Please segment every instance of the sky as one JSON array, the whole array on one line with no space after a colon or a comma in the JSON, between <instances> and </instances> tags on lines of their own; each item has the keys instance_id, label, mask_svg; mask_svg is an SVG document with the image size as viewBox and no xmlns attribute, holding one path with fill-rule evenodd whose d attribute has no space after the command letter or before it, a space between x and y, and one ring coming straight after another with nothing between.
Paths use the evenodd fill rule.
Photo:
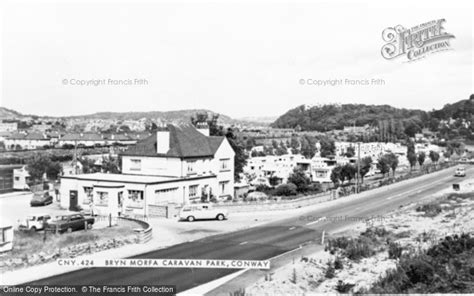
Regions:
<instances>
[{"instance_id":1,"label":"sky","mask_svg":"<svg viewBox=\"0 0 474 296\"><path fill-rule=\"evenodd\" d=\"M27 114L62 116L86 114L98 112L161 111L202 108L228 115L235 118L277 116L296 106L336 103L388 104L397 107L430 110L469 97L473 92L473 26L474 4L470 1L380 1L221 1L68 1L17 1L6 0L1 2L1 94L0 105ZM455 36L450 42L451 50L435 53L412 63L401 58L386 60L381 55L383 29L399 25L407 28L438 19L445 19L444 29ZM317 80L341 80L340 85L315 85ZM350 85L357 80L369 85Z\"/></svg>"}]
</instances>

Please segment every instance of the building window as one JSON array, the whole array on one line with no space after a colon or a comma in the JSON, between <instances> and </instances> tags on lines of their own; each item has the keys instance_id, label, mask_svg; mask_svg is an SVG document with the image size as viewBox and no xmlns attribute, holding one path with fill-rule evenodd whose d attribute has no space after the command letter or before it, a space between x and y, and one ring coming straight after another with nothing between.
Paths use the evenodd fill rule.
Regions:
<instances>
[{"instance_id":1,"label":"building window","mask_svg":"<svg viewBox=\"0 0 474 296\"><path fill-rule=\"evenodd\" d=\"M84 189L85 197L83 200L83 204L89 204L93 202L93 187L86 187L85 185Z\"/></svg>"},{"instance_id":2,"label":"building window","mask_svg":"<svg viewBox=\"0 0 474 296\"><path fill-rule=\"evenodd\" d=\"M102 206L107 206L108 204L108 192L103 192L97 191L98 200L97 201L97 205Z\"/></svg>"},{"instance_id":3,"label":"building window","mask_svg":"<svg viewBox=\"0 0 474 296\"><path fill-rule=\"evenodd\" d=\"M157 205L170 202L176 202L178 189L179 188L176 187L172 188L156 190L155 193L155 197L153 203L153 204Z\"/></svg>"},{"instance_id":4,"label":"building window","mask_svg":"<svg viewBox=\"0 0 474 296\"><path fill-rule=\"evenodd\" d=\"M20 177L16 176L15 177L15 181L19 181L20 179Z\"/></svg>"},{"instance_id":5,"label":"building window","mask_svg":"<svg viewBox=\"0 0 474 296\"><path fill-rule=\"evenodd\" d=\"M130 162L131 162L130 166L130 170L136 171L140 171L141 169L141 160L139 159L131 159Z\"/></svg>"},{"instance_id":6,"label":"building window","mask_svg":"<svg viewBox=\"0 0 474 296\"><path fill-rule=\"evenodd\" d=\"M198 196L198 185L192 185L190 186L189 187L189 198L192 199L196 199Z\"/></svg>"},{"instance_id":7,"label":"building window","mask_svg":"<svg viewBox=\"0 0 474 296\"><path fill-rule=\"evenodd\" d=\"M193 174L195 173L195 169L196 161L188 161L187 164L187 174Z\"/></svg>"},{"instance_id":8,"label":"building window","mask_svg":"<svg viewBox=\"0 0 474 296\"><path fill-rule=\"evenodd\" d=\"M228 171L230 168L230 159L220 159L220 171Z\"/></svg>"},{"instance_id":9,"label":"building window","mask_svg":"<svg viewBox=\"0 0 474 296\"><path fill-rule=\"evenodd\" d=\"M139 207L139 208L143 207L144 196L143 191L137 190L128 190L128 197L130 206L135 207Z\"/></svg>"},{"instance_id":10,"label":"building window","mask_svg":"<svg viewBox=\"0 0 474 296\"><path fill-rule=\"evenodd\" d=\"M219 182L220 195L225 195L227 194L229 181L222 181L224 182Z\"/></svg>"}]
</instances>

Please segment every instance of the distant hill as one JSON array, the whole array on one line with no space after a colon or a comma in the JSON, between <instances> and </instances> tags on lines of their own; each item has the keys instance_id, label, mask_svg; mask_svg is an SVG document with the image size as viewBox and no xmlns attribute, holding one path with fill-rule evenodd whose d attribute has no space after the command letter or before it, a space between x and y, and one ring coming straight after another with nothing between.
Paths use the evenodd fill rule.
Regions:
<instances>
[{"instance_id":1,"label":"distant hill","mask_svg":"<svg viewBox=\"0 0 474 296\"><path fill-rule=\"evenodd\" d=\"M226 115L217 113L210 110L202 109L194 109L170 111L159 111L137 112L101 112L90 114L74 116L55 117L47 116L24 115L16 111L1 107L0 108L0 119L15 119L19 120L33 117L41 119L65 119L88 120L92 119L115 120L138 120L144 118L153 120L157 120L168 123L189 123L192 115L204 112L211 114L219 114L219 123L225 125L245 125L243 126L262 125L262 123L249 120L244 120L234 119Z\"/></svg>"},{"instance_id":2,"label":"distant hill","mask_svg":"<svg viewBox=\"0 0 474 296\"><path fill-rule=\"evenodd\" d=\"M397 108L387 105L341 104L327 104L329 105L311 106L302 105L288 111L277 119L271 126L278 128L295 128L299 127L303 130L310 131L324 131L338 129L342 129L346 126L362 126L367 124L371 125L375 125L380 121L391 119L398 120L415 121L420 122L427 116L427 112L420 110L403 109Z\"/></svg>"},{"instance_id":3,"label":"distant hill","mask_svg":"<svg viewBox=\"0 0 474 296\"><path fill-rule=\"evenodd\" d=\"M14 110L8 109L9 108L0 107L0 119L17 119L22 118L25 116L20 113Z\"/></svg>"},{"instance_id":4,"label":"distant hill","mask_svg":"<svg viewBox=\"0 0 474 296\"><path fill-rule=\"evenodd\" d=\"M432 117L442 120L447 120L451 118L454 119L458 119L473 120L474 112L474 93L470 98L466 100L462 100L452 104L447 104L442 108L438 110L431 111Z\"/></svg>"}]
</instances>

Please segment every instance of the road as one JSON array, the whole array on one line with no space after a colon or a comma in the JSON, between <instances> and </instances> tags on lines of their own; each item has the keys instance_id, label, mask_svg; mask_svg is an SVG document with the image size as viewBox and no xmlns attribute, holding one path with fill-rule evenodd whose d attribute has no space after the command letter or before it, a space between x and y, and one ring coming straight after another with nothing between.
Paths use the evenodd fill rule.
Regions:
<instances>
[{"instance_id":1,"label":"road","mask_svg":"<svg viewBox=\"0 0 474 296\"><path fill-rule=\"evenodd\" d=\"M397 184L381 192L367 192L361 197L352 199L348 197L340 200L337 204L296 216L290 217L274 222L245 230L213 236L140 255L134 258L182 258L205 259L237 259L264 260L298 247L303 244L320 239L323 230L330 232L353 223L353 219L333 221L330 217L363 217L381 215L397 208L402 205L420 200L449 187L460 180L453 176L454 167L435 174L426 176L409 183ZM30 283L35 285L56 284L106 284L110 285L129 284L164 284L177 286L177 291L181 292L236 271L231 269L175 269L127 268L90 268L76 271L44 279ZM474 168L470 167L467 171L468 176L474 175ZM325 221L318 221L316 217L329 217Z\"/></svg>"}]
</instances>

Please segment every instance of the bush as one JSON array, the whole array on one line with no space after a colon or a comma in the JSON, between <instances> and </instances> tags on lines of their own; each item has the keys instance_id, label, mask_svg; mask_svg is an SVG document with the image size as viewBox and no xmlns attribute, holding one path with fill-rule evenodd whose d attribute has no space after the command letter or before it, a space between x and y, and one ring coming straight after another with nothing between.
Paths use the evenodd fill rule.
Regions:
<instances>
[{"instance_id":1,"label":"bush","mask_svg":"<svg viewBox=\"0 0 474 296\"><path fill-rule=\"evenodd\" d=\"M433 203L428 203L430 204L425 204L416 208L416 211L419 212L424 212L424 216L427 217L434 217L440 213L442 212L442 210L439 204Z\"/></svg>"},{"instance_id":2,"label":"bush","mask_svg":"<svg viewBox=\"0 0 474 296\"><path fill-rule=\"evenodd\" d=\"M389 244L388 251L389 259L398 259L401 257L403 249L400 244L394 242L390 242Z\"/></svg>"},{"instance_id":3,"label":"bush","mask_svg":"<svg viewBox=\"0 0 474 296\"><path fill-rule=\"evenodd\" d=\"M289 196L298 194L297 193L297 188L295 184L291 183L286 183L288 184L283 184L278 186L275 191L276 195L285 196Z\"/></svg>"},{"instance_id":4,"label":"bush","mask_svg":"<svg viewBox=\"0 0 474 296\"><path fill-rule=\"evenodd\" d=\"M370 293L473 293L474 274L471 261L474 256L474 239L468 234L461 235L447 236L437 244L433 246L423 253L405 253L400 256L400 260L396 269L390 272L373 285Z\"/></svg>"},{"instance_id":5,"label":"bush","mask_svg":"<svg viewBox=\"0 0 474 296\"><path fill-rule=\"evenodd\" d=\"M361 236L364 236L369 238L373 240L375 240L378 238L382 238L387 236L390 232L388 231L383 227L368 227L365 231L361 233Z\"/></svg>"},{"instance_id":6,"label":"bush","mask_svg":"<svg viewBox=\"0 0 474 296\"><path fill-rule=\"evenodd\" d=\"M364 236L362 236L356 239L352 239L345 237L339 237L335 239L330 239L328 242L328 247L327 249L331 254L335 254L338 249L341 250L343 255L352 260L359 260L362 258L367 258L375 254L375 251L373 243L371 239Z\"/></svg>"},{"instance_id":7,"label":"bush","mask_svg":"<svg viewBox=\"0 0 474 296\"><path fill-rule=\"evenodd\" d=\"M335 289L340 293L347 293L351 291L351 290L355 285L353 284L345 283L341 280L339 280L337 284Z\"/></svg>"},{"instance_id":8,"label":"bush","mask_svg":"<svg viewBox=\"0 0 474 296\"><path fill-rule=\"evenodd\" d=\"M322 186L320 183L313 183L308 186L308 192L313 193L319 193L323 191Z\"/></svg>"},{"instance_id":9,"label":"bush","mask_svg":"<svg viewBox=\"0 0 474 296\"><path fill-rule=\"evenodd\" d=\"M325 277L329 279L331 279L335 277L335 269L331 262L328 262L328 266L325 273Z\"/></svg>"},{"instance_id":10,"label":"bush","mask_svg":"<svg viewBox=\"0 0 474 296\"><path fill-rule=\"evenodd\" d=\"M343 265L342 259L340 257L336 257L335 261L334 262L334 268L337 270L342 270L344 266Z\"/></svg>"}]
</instances>

